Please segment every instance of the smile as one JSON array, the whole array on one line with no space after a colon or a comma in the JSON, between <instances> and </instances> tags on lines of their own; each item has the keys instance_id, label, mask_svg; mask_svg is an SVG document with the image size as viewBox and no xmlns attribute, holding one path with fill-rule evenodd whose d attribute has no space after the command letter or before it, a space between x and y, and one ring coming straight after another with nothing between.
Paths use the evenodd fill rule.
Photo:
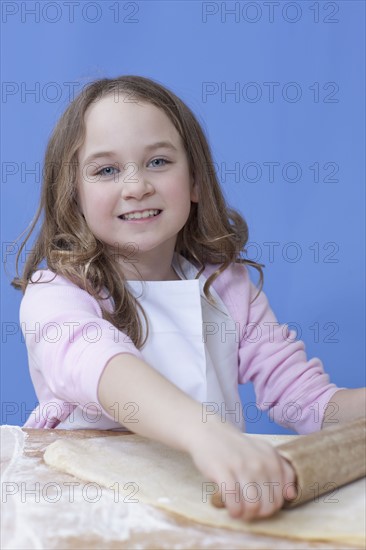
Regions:
<instances>
[{"instance_id":1,"label":"smile","mask_svg":"<svg viewBox=\"0 0 366 550\"><path fill-rule=\"evenodd\" d=\"M121 220L127 221L134 220L145 220L156 217L163 211L157 209L155 210L147 210L140 212L136 212L118 216Z\"/></svg>"}]
</instances>

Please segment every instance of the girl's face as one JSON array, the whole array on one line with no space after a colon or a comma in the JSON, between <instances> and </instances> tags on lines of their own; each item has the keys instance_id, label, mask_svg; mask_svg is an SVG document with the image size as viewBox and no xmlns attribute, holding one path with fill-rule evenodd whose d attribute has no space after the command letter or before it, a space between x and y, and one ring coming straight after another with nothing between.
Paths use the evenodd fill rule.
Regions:
<instances>
[{"instance_id":1,"label":"girl's face","mask_svg":"<svg viewBox=\"0 0 366 550\"><path fill-rule=\"evenodd\" d=\"M197 190L190 177L187 157L179 134L165 112L150 103L129 102L125 97L106 96L88 108L85 115L86 133L85 140L78 153L79 167L78 197L80 208L90 229L94 235L113 249L118 257L119 252L130 256L132 262L139 260L147 261L152 265L158 262L171 261L178 233L187 222L192 202L198 202ZM136 212L145 213L150 210L159 211L159 215L142 219L125 219L126 214Z\"/></svg>"}]
</instances>

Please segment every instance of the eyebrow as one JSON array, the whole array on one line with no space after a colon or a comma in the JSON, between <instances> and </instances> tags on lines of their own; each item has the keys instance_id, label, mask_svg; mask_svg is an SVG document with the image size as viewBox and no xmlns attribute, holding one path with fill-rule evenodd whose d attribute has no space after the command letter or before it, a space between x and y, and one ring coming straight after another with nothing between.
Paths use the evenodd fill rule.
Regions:
<instances>
[{"instance_id":1,"label":"eyebrow","mask_svg":"<svg viewBox=\"0 0 366 550\"><path fill-rule=\"evenodd\" d=\"M167 141L162 141L147 145L145 148L145 152L147 152L161 148L169 149L173 151L178 152L178 150L171 142ZM90 154L84 161L84 165L92 161L102 157L107 158L112 158L118 155L116 152L110 151L101 151Z\"/></svg>"}]
</instances>

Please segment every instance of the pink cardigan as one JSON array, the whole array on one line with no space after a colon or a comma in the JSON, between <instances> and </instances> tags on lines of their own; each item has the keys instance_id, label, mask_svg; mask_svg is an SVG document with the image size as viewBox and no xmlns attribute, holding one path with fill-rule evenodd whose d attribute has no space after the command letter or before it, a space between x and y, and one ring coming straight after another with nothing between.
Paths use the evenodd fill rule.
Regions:
<instances>
[{"instance_id":1,"label":"pink cardigan","mask_svg":"<svg viewBox=\"0 0 366 550\"><path fill-rule=\"evenodd\" d=\"M27 347L30 373L40 405L31 414L24 426L30 428L55 428L59 423L67 418L75 407L71 403L82 405L97 403L108 418L112 418L102 408L97 397L98 382L107 363L115 355L127 352L143 359L142 354L126 335L116 338L116 328L103 318L97 301L86 292L61 276L57 276L49 270L39 270L32 278L37 281L40 273L45 284L29 284L21 303L20 320ZM263 292L251 303L258 290L251 280L246 266L237 263L231 265L214 281L213 286L240 330L237 346L238 370L238 384L253 382L256 395L257 406L262 410L267 410L275 422L303 434L320 430L325 407L335 392L341 389L330 382L319 358L306 359L304 342L295 339L296 333L279 324ZM208 264L201 277L207 278L219 266Z\"/></svg>"}]
</instances>

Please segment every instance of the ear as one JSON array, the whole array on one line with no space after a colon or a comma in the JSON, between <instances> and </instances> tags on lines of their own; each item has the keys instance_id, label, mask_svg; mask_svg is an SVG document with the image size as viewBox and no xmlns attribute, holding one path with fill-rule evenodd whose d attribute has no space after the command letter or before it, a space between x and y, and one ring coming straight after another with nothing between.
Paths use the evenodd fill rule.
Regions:
<instances>
[{"instance_id":1,"label":"ear","mask_svg":"<svg viewBox=\"0 0 366 550\"><path fill-rule=\"evenodd\" d=\"M192 181L190 197L191 202L198 202L198 187L195 181L193 179Z\"/></svg>"}]
</instances>

